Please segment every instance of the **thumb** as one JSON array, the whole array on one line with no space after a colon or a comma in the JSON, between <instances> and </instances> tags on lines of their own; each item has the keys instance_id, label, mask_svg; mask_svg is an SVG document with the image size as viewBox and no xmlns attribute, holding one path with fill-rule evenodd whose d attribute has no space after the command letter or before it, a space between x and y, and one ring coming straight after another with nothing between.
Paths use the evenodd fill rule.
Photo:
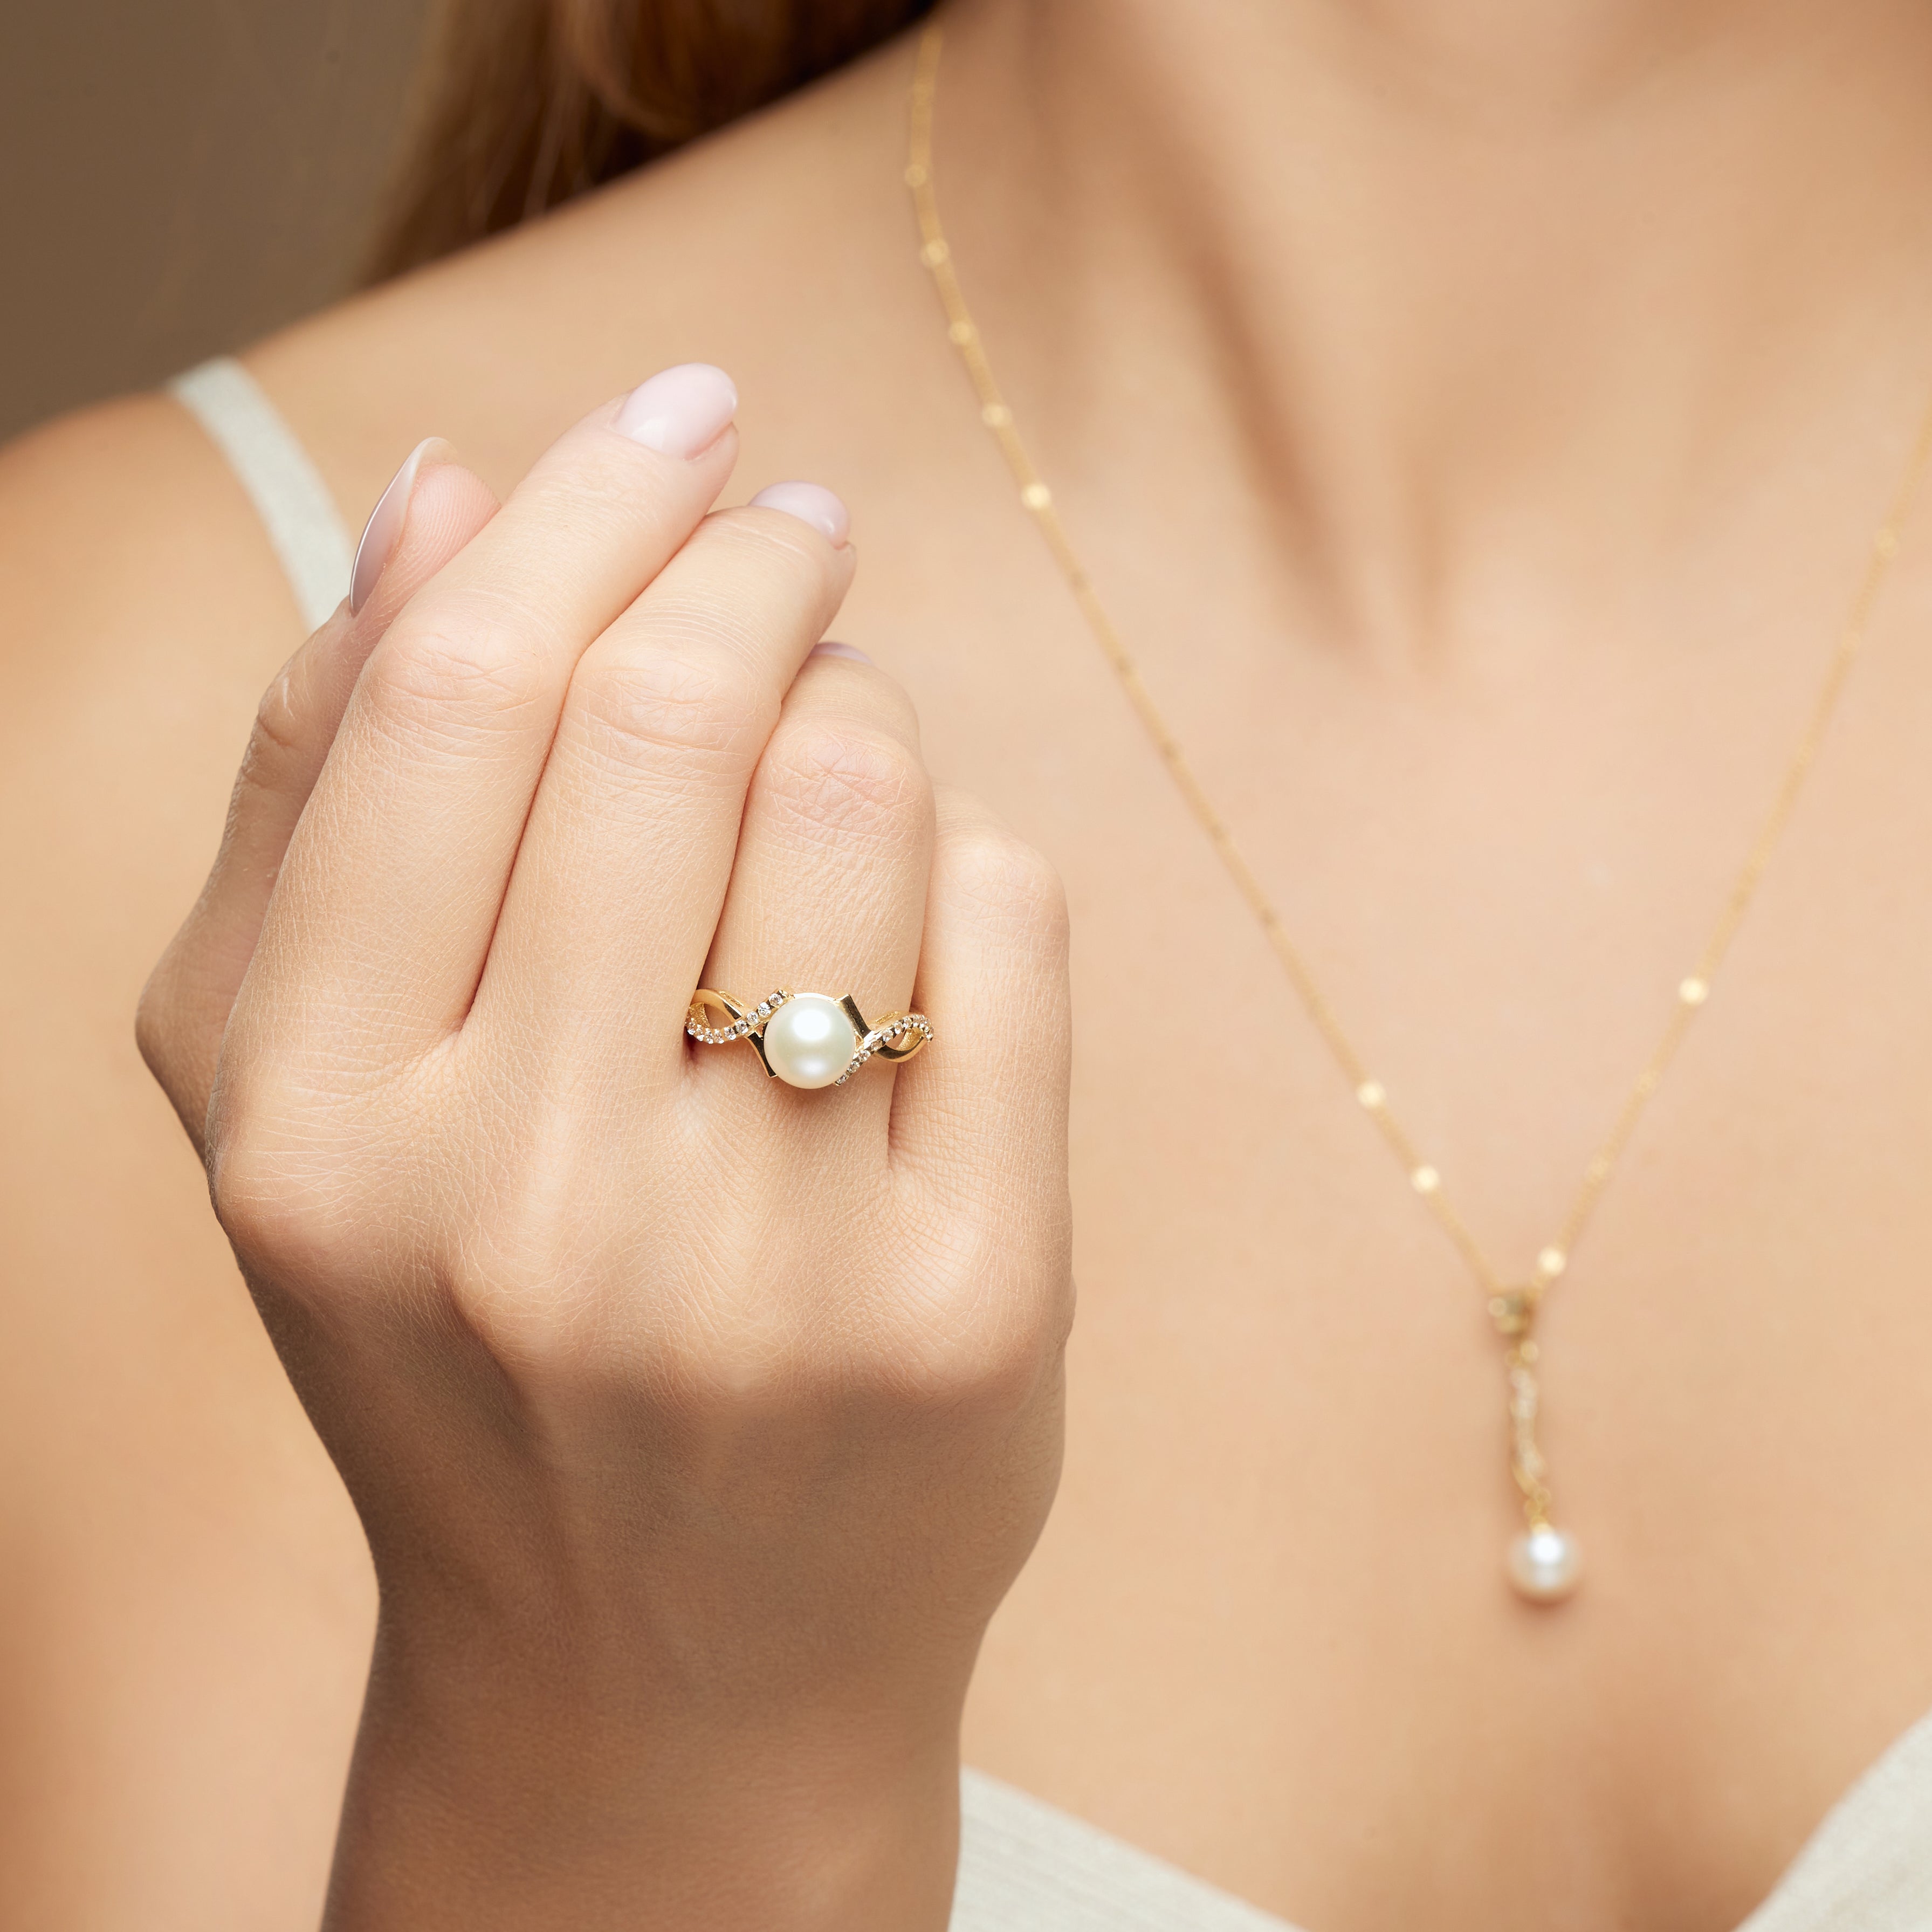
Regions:
<instances>
[{"instance_id":1,"label":"thumb","mask_svg":"<svg viewBox=\"0 0 1932 1932\"><path fill-rule=\"evenodd\" d=\"M363 664L402 606L489 521L498 506L492 491L439 440L430 439L413 451L372 512L357 554L351 598L298 648L264 694L235 784L221 844L206 885L144 988L136 1018L136 1038L144 1058L180 1116L198 1152L202 1150L206 1108L222 1037L292 834L324 764Z\"/></svg>"}]
</instances>

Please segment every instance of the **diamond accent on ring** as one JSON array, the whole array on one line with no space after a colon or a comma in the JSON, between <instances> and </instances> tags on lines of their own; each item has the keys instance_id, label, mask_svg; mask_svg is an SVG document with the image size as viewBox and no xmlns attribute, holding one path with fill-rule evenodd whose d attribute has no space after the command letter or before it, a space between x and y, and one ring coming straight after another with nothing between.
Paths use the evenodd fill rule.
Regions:
<instances>
[{"instance_id":1,"label":"diamond accent on ring","mask_svg":"<svg viewBox=\"0 0 1932 1932\"><path fill-rule=\"evenodd\" d=\"M780 988L729 1026L720 1028L709 1028L698 1018L695 1006L687 1016L685 1030L688 1036L705 1045L728 1044L746 1038L760 1029L764 1023L778 1007L796 996L789 988Z\"/></svg>"},{"instance_id":2,"label":"diamond accent on ring","mask_svg":"<svg viewBox=\"0 0 1932 1932\"><path fill-rule=\"evenodd\" d=\"M932 1040L934 1030L922 1015L905 1013L867 1032L845 1070L833 1084L842 1086L870 1059L880 1046L893 1044L908 1033L917 1033L922 1046Z\"/></svg>"},{"instance_id":3,"label":"diamond accent on ring","mask_svg":"<svg viewBox=\"0 0 1932 1932\"><path fill-rule=\"evenodd\" d=\"M874 1057L895 1062L911 1058L934 1038L934 1029L921 1013L894 1012L874 1025L866 1020L851 995L835 1000L827 995L778 989L754 1007L748 1007L730 993L702 988L694 995L686 1020L685 1033L700 1044L713 1046L749 1040L769 1076L806 1090L846 1084L854 1073ZM731 1015L730 1024L713 1027L706 1016L713 1008ZM840 1059L826 1056L844 1053L841 1034L850 1048L839 1072ZM773 1026L773 1016L789 1004L794 1010Z\"/></svg>"}]
</instances>

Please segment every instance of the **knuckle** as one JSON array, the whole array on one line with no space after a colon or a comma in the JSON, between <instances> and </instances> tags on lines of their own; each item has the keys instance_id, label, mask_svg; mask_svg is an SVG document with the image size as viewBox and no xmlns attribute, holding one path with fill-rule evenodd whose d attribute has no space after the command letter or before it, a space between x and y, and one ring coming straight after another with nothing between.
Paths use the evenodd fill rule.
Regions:
<instances>
[{"instance_id":1,"label":"knuckle","mask_svg":"<svg viewBox=\"0 0 1932 1932\"><path fill-rule=\"evenodd\" d=\"M135 1037L138 1050L146 1066L165 1091L173 1094L173 1073L178 1058L178 1036L173 948L170 948L143 987L135 1010Z\"/></svg>"},{"instance_id":2,"label":"knuckle","mask_svg":"<svg viewBox=\"0 0 1932 1932\"><path fill-rule=\"evenodd\" d=\"M898 1273L892 1292L877 1311L886 1336L882 1352L904 1398L923 1408L986 1413L1010 1412L1030 1401L1043 1376L1054 1372L1070 1332L1073 1311L1070 1248L1066 1227L1025 1216L948 1215L928 1223L904 1251L910 1270Z\"/></svg>"},{"instance_id":3,"label":"knuckle","mask_svg":"<svg viewBox=\"0 0 1932 1932\"><path fill-rule=\"evenodd\" d=\"M820 634L836 602L836 566L826 547L796 519L772 512L731 510L710 517L678 560L652 587L650 620L652 629L667 637L707 639L723 643L751 657L769 657L773 632L808 629L813 638ZM729 585L730 595L720 595L719 586Z\"/></svg>"},{"instance_id":4,"label":"knuckle","mask_svg":"<svg viewBox=\"0 0 1932 1932\"><path fill-rule=\"evenodd\" d=\"M853 1404L906 1422L1011 1414L1026 1407L1057 1360L1066 1333L1045 1296L1030 1297L1006 1281L1001 1290L939 1291L848 1306L837 1336L829 1336L779 1297L766 1295L754 1307L734 1294L677 1313L660 1309L652 1351L652 1393L664 1414L704 1427L724 1416L802 1416L843 1412Z\"/></svg>"},{"instance_id":5,"label":"knuckle","mask_svg":"<svg viewBox=\"0 0 1932 1932\"><path fill-rule=\"evenodd\" d=\"M571 434L538 461L517 494L519 520L538 532L570 532L575 542L634 543L639 530L658 523L668 512L662 468L650 460L642 446L622 435Z\"/></svg>"},{"instance_id":6,"label":"knuckle","mask_svg":"<svg viewBox=\"0 0 1932 1932\"><path fill-rule=\"evenodd\" d=\"M285 665L268 686L259 703L242 769L251 776L256 767L277 764L297 758L304 749L305 736L304 709L296 691L294 667Z\"/></svg>"},{"instance_id":7,"label":"knuckle","mask_svg":"<svg viewBox=\"0 0 1932 1932\"><path fill-rule=\"evenodd\" d=\"M193 917L158 962L140 994L134 1018L134 1038L141 1059L174 1108L198 1154L205 1146L209 1090L222 1015L210 996L204 964L195 958Z\"/></svg>"},{"instance_id":8,"label":"knuckle","mask_svg":"<svg viewBox=\"0 0 1932 1932\"><path fill-rule=\"evenodd\" d=\"M576 728L592 754L627 766L671 760L681 767L746 762L746 742L762 725L766 704L748 669L715 652L648 649L628 652L592 652L580 662L572 682L572 712Z\"/></svg>"},{"instance_id":9,"label":"knuckle","mask_svg":"<svg viewBox=\"0 0 1932 1932\"><path fill-rule=\"evenodd\" d=\"M772 801L816 831L830 830L862 837L901 835L908 825L923 825L932 811L932 788L924 765L916 753L901 739L854 724L841 724L818 719L780 728L768 750L762 776L764 789Z\"/></svg>"},{"instance_id":10,"label":"knuckle","mask_svg":"<svg viewBox=\"0 0 1932 1932\"><path fill-rule=\"evenodd\" d=\"M290 1285L326 1280L338 1270L353 1216L342 1211L341 1177L316 1162L311 1154L232 1119L235 1102L230 1096L214 1111L206 1159L211 1196L218 1219L245 1270L263 1270Z\"/></svg>"},{"instance_id":11,"label":"knuckle","mask_svg":"<svg viewBox=\"0 0 1932 1932\"><path fill-rule=\"evenodd\" d=\"M525 718L539 694L536 653L517 640L500 616L474 616L450 608L412 622L406 616L391 628L368 662L364 676L371 701L385 716L414 729L467 733L517 723Z\"/></svg>"},{"instance_id":12,"label":"knuckle","mask_svg":"<svg viewBox=\"0 0 1932 1932\"><path fill-rule=\"evenodd\" d=\"M1027 1406L1064 1346L1068 1323L1056 1316L1052 1298L1014 1292L1010 1284L1004 1294L982 1288L926 1305L926 1321L903 1337L892 1354L897 1379L904 1397L918 1408L940 1410L953 1414L1010 1414Z\"/></svg>"},{"instance_id":13,"label":"knuckle","mask_svg":"<svg viewBox=\"0 0 1932 1932\"><path fill-rule=\"evenodd\" d=\"M770 581L775 588L803 601L824 597L834 580L834 554L817 534L797 518L779 512L748 507L718 512L707 520L704 535L730 556L733 570L754 572Z\"/></svg>"},{"instance_id":14,"label":"knuckle","mask_svg":"<svg viewBox=\"0 0 1932 1932\"><path fill-rule=\"evenodd\" d=\"M774 1324L742 1322L713 1325L701 1331L690 1324L658 1351L655 1366L657 1393L666 1413L688 1425L725 1415L782 1414L810 1406L814 1382L795 1340L773 1331Z\"/></svg>"},{"instance_id":15,"label":"knuckle","mask_svg":"<svg viewBox=\"0 0 1932 1932\"><path fill-rule=\"evenodd\" d=\"M1064 887L1057 870L1044 854L1010 833L994 827L982 827L958 836L948 841L942 858L947 884L986 915L1031 934L1042 943L1065 944L1069 916Z\"/></svg>"}]
</instances>

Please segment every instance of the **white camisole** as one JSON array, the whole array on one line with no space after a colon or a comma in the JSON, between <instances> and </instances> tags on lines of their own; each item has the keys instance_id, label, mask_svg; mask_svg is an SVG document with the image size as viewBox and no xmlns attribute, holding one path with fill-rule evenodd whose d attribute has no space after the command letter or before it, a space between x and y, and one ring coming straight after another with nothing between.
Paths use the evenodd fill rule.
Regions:
<instances>
[{"instance_id":1,"label":"white camisole","mask_svg":"<svg viewBox=\"0 0 1932 1932\"><path fill-rule=\"evenodd\" d=\"M962 1844L950 1932L1297 1932L1284 1922L1028 1795L968 1768L962 1773ZM1932 1932L1932 1715L1901 1737L1828 1814L1771 1894L1738 1932ZM169 387L221 450L257 512L308 626L319 626L347 592L352 554L349 534L314 463L266 396L239 364L224 357L204 364L176 379Z\"/></svg>"}]
</instances>

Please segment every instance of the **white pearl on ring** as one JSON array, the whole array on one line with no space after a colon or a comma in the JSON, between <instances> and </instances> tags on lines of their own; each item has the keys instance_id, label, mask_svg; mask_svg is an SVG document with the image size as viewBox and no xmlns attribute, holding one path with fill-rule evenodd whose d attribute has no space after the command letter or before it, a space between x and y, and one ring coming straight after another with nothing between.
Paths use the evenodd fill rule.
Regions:
<instances>
[{"instance_id":1,"label":"white pearl on ring","mask_svg":"<svg viewBox=\"0 0 1932 1932\"><path fill-rule=\"evenodd\" d=\"M1507 1564L1510 1582L1518 1592L1532 1602L1551 1604L1567 1598L1576 1586L1581 1572L1581 1550L1574 1536L1546 1522L1534 1525L1511 1542Z\"/></svg>"},{"instance_id":2,"label":"white pearl on ring","mask_svg":"<svg viewBox=\"0 0 1932 1932\"><path fill-rule=\"evenodd\" d=\"M839 1002L826 995L800 993L778 1009L765 1025L762 1036L765 1058L772 1072L790 1085L806 1090L832 1085L845 1071L859 1046L859 1036Z\"/></svg>"}]
</instances>

